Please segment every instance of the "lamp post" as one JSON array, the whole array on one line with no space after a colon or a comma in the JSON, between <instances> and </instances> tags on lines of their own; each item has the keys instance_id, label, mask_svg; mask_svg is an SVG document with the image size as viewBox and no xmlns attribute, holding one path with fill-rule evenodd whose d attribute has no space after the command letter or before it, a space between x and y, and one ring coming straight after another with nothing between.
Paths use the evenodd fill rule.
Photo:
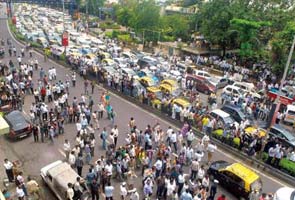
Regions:
<instances>
[{"instance_id":1,"label":"lamp post","mask_svg":"<svg viewBox=\"0 0 295 200\"><path fill-rule=\"evenodd\" d=\"M284 84L287 74L289 68L293 53L295 44L295 36L294 34L292 44L288 57L285 67L282 79L281 80L281 81L277 95L277 96L271 110L270 115L270 119L268 128L269 127L274 124L279 110L280 108L280 100L282 89L284 85Z\"/></svg>"}]
</instances>

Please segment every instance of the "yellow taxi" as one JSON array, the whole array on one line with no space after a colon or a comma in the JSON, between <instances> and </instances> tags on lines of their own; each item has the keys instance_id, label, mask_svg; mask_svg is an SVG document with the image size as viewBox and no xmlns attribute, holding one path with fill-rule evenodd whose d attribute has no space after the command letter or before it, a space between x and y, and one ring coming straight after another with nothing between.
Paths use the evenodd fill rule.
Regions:
<instances>
[{"instance_id":1,"label":"yellow taxi","mask_svg":"<svg viewBox=\"0 0 295 200\"><path fill-rule=\"evenodd\" d=\"M109 58L106 58L102 60L102 63L107 65L110 66L114 64L115 64L117 63L113 60Z\"/></svg>"},{"instance_id":2,"label":"yellow taxi","mask_svg":"<svg viewBox=\"0 0 295 200\"><path fill-rule=\"evenodd\" d=\"M109 53L105 52L98 52L97 55L101 57L103 59L110 59L111 57L111 55Z\"/></svg>"},{"instance_id":3,"label":"yellow taxi","mask_svg":"<svg viewBox=\"0 0 295 200\"><path fill-rule=\"evenodd\" d=\"M174 98L176 99L172 99L171 102L172 104L176 104L182 108L182 109L186 109L191 107L191 103L187 100L183 98Z\"/></svg>"},{"instance_id":4,"label":"yellow taxi","mask_svg":"<svg viewBox=\"0 0 295 200\"><path fill-rule=\"evenodd\" d=\"M220 185L228 190L236 196L248 199L249 194L254 190L261 191L262 187L262 183L260 178L258 174L251 169L247 167L240 163L232 163L232 164L225 161L217 161L212 163L209 167L208 172L211 178L218 180Z\"/></svg>"},{"instance_id":5,"label":"yellow taxi","mask_svg":"<svg viewBox=\"0 0 295 200\"><path fill-rule=\"evenodd\" d=\"M176 81L172 79L164 79L163 81L162 79L160 86L165 85L165 87L176 88L178 88L178 84L177 81Z\"/></svg>"},{"instance_id":6,"label":"yellow taxi","mask_svg":"<svg viewBox=\"0 0 295 200\"><path fill-rule=\"evenodd\" d=\"M142 77L137 80L145 87L149 87L154 86L156 85L155 81L151 78L147 76L143 77Z\"/></svg>"},{"instance_id":7,"label":"yellow taxi","mask_svg":"<svg viewBox=\"0 0 295 200\"><path fill-rule=\"evenodd\" d=\"M255 135L259 137L259 138L264 137L267 135L267 131L261 128L257 128L253 126L248 126L250 127L246 127L244 130L247 135L253 136Z\"/></svg>"}]
</instances>

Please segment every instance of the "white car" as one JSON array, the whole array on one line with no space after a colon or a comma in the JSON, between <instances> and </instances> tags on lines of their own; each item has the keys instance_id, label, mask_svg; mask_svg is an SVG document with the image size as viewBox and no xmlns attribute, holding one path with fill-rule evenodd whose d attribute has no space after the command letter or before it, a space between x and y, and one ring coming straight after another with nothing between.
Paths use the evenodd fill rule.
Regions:
<instances>
[{"instance_id":1,"label":"white car","mask_svg":"<svg viewBox=\"0 0 295 200\"><path fill-rule=\"evenodd\" d=\"M239 87L231 85L229 85L227 86L224 88L223 87L223 92L229 95L234 95L232 96L238 97L242 95L243 97L244 95L243 89L242 91Z\"/></svg>"},{"instance_id":2,"label":"white car","mask_svg":"<svg viewBox=\"0 0 295 200\"><path fill-rule=\"evenodd\" d=\"M279 189L275 192L273 199L274 200L295 200L295 188L283 187Z\"/></svg>"},{"instance_id":3,"label":"white car","mask_svg":"<svg viewBox=\"0 0 295 200\"><path fill-rule=\"evenodd\" d=\"M63 162L60 160L58 160L42 168L40 173L41 177L44 181L54 193L58 200L62 200L67 199L66 196L66 192L68 187L68 183L70 183L74 184L79 176L71 167L67 162ZM82 195L80 198L82 200L86 200L90 199L90 196L88 190L84 190Z\"/></svg>"}]
</instances>

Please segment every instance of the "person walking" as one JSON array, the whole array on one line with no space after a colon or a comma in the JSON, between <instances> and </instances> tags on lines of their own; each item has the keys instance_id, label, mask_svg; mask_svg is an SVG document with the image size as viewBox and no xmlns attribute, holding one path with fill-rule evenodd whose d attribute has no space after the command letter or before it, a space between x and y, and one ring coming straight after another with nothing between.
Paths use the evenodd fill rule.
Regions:
<instances>
[{"instance_id":1,"label":"person walking","mask_svg":"<svg viewBox=\"0 0 295 200\"><path fill-rule=\"evenodd\" d=\"M37 182L34 180L29 176L28 177L28 181L26 185L27 185L28 194L31 196L32 196L36 197L37 199L41 199L40 188ZM37 195L37 197L35 196Z\"/></svg>"},{"instance_id":2,"label":"person walking","mask_svg":"<svg viewBox=\"0 0 295 200\"><path fill-rule=\"evenodd\" d=\"M14 181L13 166L12 162L10 162L7 158L5 159L4 160L4 165L7 177L9 181L9 182L13 182Z\"/></svg>"},{"instance_id":3,"label":"person walking","mask_svg":"<svg viewBox=\"0 0 295 200\"><path fill-rule=\"evenodd\" d=\"M113 133L114 139L114 144L116 148L117 144L119 132L117 125L114 125L114 126L111 131Z\"/></svg>"},{"instance_id":4,"label":"person walking","mask_svg":"<svg viewBox=\"0 0 295 200\"><path fill-rule=\"evenodd\" d=\"M18 185L16 188L16 195L18 198L18 200L25 200L25 194L21 185Z\"/></svg>"},{"instance_id":5,"label":"person walking","mask_svg":"<svg viewBox=\"0 0 295 200\"><path fill-rule=\"evenodd\" d=\"M65 138L65 142L63 146L64 151L66 156L66 160L70 159L69 158L69 155L71 150L71 146L69 141L66 139Z\"/></svg>"},{"instance_id":6,"label":"person walking","mask_svg":"<svg viewBox=\"0 0 295 200\"><path fill-rule=\"evenodd\" d=\"M33 127L33 132L34 142L38 142L39 140L39 129L35 124Z\"/></svg>"},{"instance_id":7,"label":"person walking","mask_svg":"<svg viewBox=\"0 0 295 200\"><path fill-rule=\"evenodd\" d=\"M217 186L219 182L219 181L215 179L212 184L210 188L208 200L214 200L215 198L215 196L217 192Z\"/></svg>"},{"instance_id":8,"label":"person walking","mask_svg":"<svg viewBox=\"0 0 295 200\"><path fill-rule=\"evenodd\" d=\"M207 164L209 165L210 164L214 153L217 148L217 146L211 143L209 143L207 149Z\"/></svg>"},{"instance_id":9,"label":"person walking","mask_svg":"<svg viewBox=\"0 0 295 200\"><path fill-rule=\"evenodd\" d=\"M126 187L126 182L123 182L120 186L120 190L121 200L127 200L127 195L128 193Z\"/></svg>"},{"instance_id":10,"label":"person walking","mask_svg":"<svg viewBox=\"0 0 295 200\"><path fill-rule=\"evenodd\" d=\"M102 140L102 146L103 150L107 150L107 140L108 134L105 127L104 127L102 132L100 136L100 137Z\"/></svg>"},{"instance_id":11,"label":"person walking","mask_svg":"<svg viewBox=\"0 0 295 200\"><path fill-rule=\"evenodd\" d=\"M110 115L111 127L115 126L114 125L116 113L114 111L112 107L109 114Z\"/></svg>"},{"instance_id":12,"label":"person walking","mask_svg":"<svg viewBox=\"0 0 295 200\"><path fill-rule=\"evenodd\" d=\"M66 194L67 200L73 200L74 196L74 192L73 185L72 183L68 183L67 185L68 187L66 191Z\"/></svg>"},{"instance_id":13,"label":"person walking","mask_svg":"<svg viewBox=\"0 0 295 200\"><path fill-rule=\"evenodd\" d=\"M92 198L92 200L99 200L100 186L100 184L94 179L91 184L90 187L91 194Z\"/></svg>"},{"instance_id":14,"label":"person walking","mask_svg":"<svg viewBox=\"0 0 295 200\"><path fill-rule=\"evenodd\" d=\"M82 177L82 171L84 164L83 157L82 153L79 153L78 157L75 162L75 167L76 165L78 175Z\"/></svg>"},{"instance_id":15,"label":"person walking","mask_svg":"<svg viewBox=\"0 0 295 200\"><path fill-rule=\"evenodd\" d=\"M113 194L114 188L109 181L106 187L105 185L105 194L106 200L113 200Z\"/></svg>"},{"instance_id":16,"label":"person walking","mask_svg":"<svg viewBox=\"0 0 295 200\"><path fill-rule=\"evenodd\" d=\"M96 81L91 81L91 94L94 94L95 82Z\"/></svg>"}]
</instances>

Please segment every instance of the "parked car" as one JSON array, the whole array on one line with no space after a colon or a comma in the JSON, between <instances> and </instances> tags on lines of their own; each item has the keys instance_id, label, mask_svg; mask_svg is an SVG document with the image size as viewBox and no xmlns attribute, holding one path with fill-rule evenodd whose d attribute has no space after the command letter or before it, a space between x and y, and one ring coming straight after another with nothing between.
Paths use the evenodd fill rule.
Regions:
<instances>
[{"instance_id":1,"label":"parked car","mask_svg":"<svg viewBox=\"0 0 295 200\"><path fill-rule=\"evenodd\" d=\"M209 79L212 77L207 71L198 70L194 70L194 75L199 76L204 78Z\"/></svg>"},{"instance_id":2,"label":"parked car","mask_svg":"<svg viewBox=\"0 0 295 200\"><path fill-rule=\"evenodd\" d=\"M295 188L285 187L281 187L283 188L279 188L275 193L273 197L273 200L295 200Z\"/></svg>"},{"instance_id":3,"label":"parked car","mask_svg":"<svg viewBox=\"0 0 295 200\"><path fill-rule=\"evenodd\" d=\"M248 199L249 195L251 191L256 190L261 191L262 187L262 183L260 178L258 174L257 174L253 171L245 166L239 163L235 163L231 164L225 161L216 161L211 164L208 170L208 174L210 175L211 179L215 179L218 180L220 185L238 197Z\"/></svg>"},{"instance_id":4,"label":"parked car","mask_svg":"<svg viewBox=\"0 0 295 200\"><path fill-rule=\"evenodd\" d=\"M217 89L223 88L228 85L230 81L229 80L228 78L224 77L210 77L212 78L208 79L210 83L214 85Z\"/></svg>"},{"instance_id":5,"label":"parked car","mask_svg":"<svg viewBox=\"0 0 295 200\"><path fill-rule=\"evenodd\" d=\"M275 137L279 139L281 143L285 146L290 146L295 147L295 136L285 128L278 124L274 124L276 125L271 126L269 130L269 134L271 137ZM267 127L263 127L266 129L267 129Z\"/></svg>"},{"instance_id":6,"label":"parked car","mask_svg":"<svg viewBox=\"0 0 295 200\"><path fill-rule=\"evenodd\" d=\"M230 115L222 110L218 109L214 109L216 110L212 110L209 114L210 117L215 118L217 122L217 126L222 127L229 127L235 123L233 119L232 119Z\"/></svg>"},{"instance_id":7,"label":"parked car","mask_svg":"<svg viewBox=\"0 0 295 200\"><path fill-rule=\"evenodd\" d=\"M230 114L230 115L236 122L241 123L241 122L246 120L247 119L251 121L255 118L254 117L249 115L247 115L242 111L241 107L233 105L227 104L228 105L223 105L223 107L221 107L221 110L225 111L226 113Z\"/></svg>"},{"instance_id":8,"label":"parked car","mask_svg":"<svg viewBox=\"0 0 295 200\"><path fill-rule=\"evenodd\" d=\"M28 117L22 112L18 110L15 110L5 115L4 117L7 123L9 124L10 128L8 136L11 139L18 139L26 137L30 135L32 131L32 124Z\"/></svg>"},{"instance_id":9,"label":"parked car","mask_svg":"<svg viewBox=\"0 0 295 200\"><path fill-rule=\"evenodd\" d=\"M70 183L74 184L79 176L75 170L66 162L62 162L61 160L58 160L42 168L40 173L41 177L43 180L49 187L53 192L57 198L58 200L62 200L67 199L66 196L66 192L68 187L68 183ZM81 187L82 191L82 196L79 198L82 200L86 200L90 199L90 196L88 191L83 187Z\"/></svg>"},{"instance_id":10,"label":"parked car","mask_svg":"<svg viewBox=\"0 0 295 200\"><path fill-rule=\"evenodd\" d=\"M244 95L244 91L238 87L237 86L230 85L226 86L224 89L223 87L223 92L229 95L231 95L237 97L242 96Z\"/></svg>"},{"instance_id":11,"label":"parked car","mask_svg":"<svg viewBox=\"0 0 295 200\"><path fill-rule=\"evenodd\" d=\"M192 75L188 74L187 76L186 74L186 82L189 81L191 82L192 81L194 86L195 86L197 90L208 95L216 92L216 87L209 82L206 78L200 76Z\"/></svg>"},{"instance_id":12,"label":"parked car","mask_svg":"<svg viewBox=\"0 0 295 200\"><path fill-rule=\"evenodd\" d=\"M287 105L286 111L284 112L284 116L283 121L284 123L288 123L293 125L295 121L295 105Z\"/></svg>"}]
</instances>

